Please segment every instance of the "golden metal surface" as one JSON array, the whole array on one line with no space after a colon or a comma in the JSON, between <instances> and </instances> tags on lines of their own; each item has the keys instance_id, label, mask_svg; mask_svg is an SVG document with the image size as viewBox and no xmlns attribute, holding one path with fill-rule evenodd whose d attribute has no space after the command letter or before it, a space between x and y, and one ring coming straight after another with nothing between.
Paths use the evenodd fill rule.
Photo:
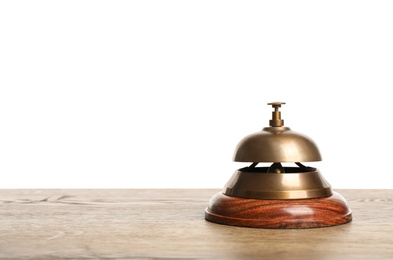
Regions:
<instances>
[{"instance_id":1,"label":"golden metal surface","mask_svg":"<svg viewBox=\"0 0 393 260\"><path fill-rule=\"evenodd\" d=\"M305 199L318 198L330 196L333 194L330 185L316 168L306 167L302 168L294 167L284 167L285 173L268 173L268 167L247 167L235 171L232 177L227 183L224 188L223 193L230 196L247 198L262 199Z\"/></svg>"},{"instance_id":2,"label":"golden metal surface","mask_svg":"<svg viewBox=\"0 0 393 260\"><path fill-rule=\"evenodd\" d=\"M304 162L321 161L322 159L317 146L309 137L293 131L287 127L266 127L261 131L257 132L247 136L240 141L235 150L233 160L239 162Z\"/></svg>"}]
</instances>

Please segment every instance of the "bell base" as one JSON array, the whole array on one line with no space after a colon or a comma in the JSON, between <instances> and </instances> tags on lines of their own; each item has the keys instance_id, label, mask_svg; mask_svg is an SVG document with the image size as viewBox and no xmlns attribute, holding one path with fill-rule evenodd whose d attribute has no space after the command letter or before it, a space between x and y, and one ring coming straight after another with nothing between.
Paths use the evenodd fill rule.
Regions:
<instances>
[{"instance_id":1,"label":"bell base","mask_svg":"<svg viewBox=\"0 0 393 260\"><path fill-rule=\"evenodd\" d=\"M326 227L344 224L352 221L352 214L344 198L339 194L335 192L331 196L322 198L310 199L277 200L263 199L251 199L228 196L220 192L212 197L209 204L205 211L205 218L210 221L221 224L235 226L260 228L281 229L290 229L313 228Z\"/></svg>"}]
</instances>

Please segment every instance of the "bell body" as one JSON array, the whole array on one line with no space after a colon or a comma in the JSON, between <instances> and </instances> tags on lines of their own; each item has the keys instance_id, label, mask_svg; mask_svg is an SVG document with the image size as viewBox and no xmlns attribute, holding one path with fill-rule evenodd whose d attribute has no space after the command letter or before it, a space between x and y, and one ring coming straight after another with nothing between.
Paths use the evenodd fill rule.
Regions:
<instances>
[{"instance_id":1,"label":"bell body","mask_svg":"<svg viewBox=\"0 0 393 260\"><path fill-rule=\"evenodd\" d=\"M319 150L313 140L307 136L293 131L288 127L284 127L279 108L283 103L276 102L270 103L275 109L270 125L255 133L247 136L240 141L235 150L233 160L240 162L252 162L250 166L236 170L221 192L212 197L205 211L205 219L222 224L237 226L265 228L308 228L334 226L352 221L352 214L344 198L337 193L332 191L330 184L326 181L319 170L315 168L304 166L301 162L321 161L321 156ZM280 162L294 162L298 167L283 167ZM259 162L269 162L273 164L269 167L255 167Z\"/></svg>"}]
</instances>

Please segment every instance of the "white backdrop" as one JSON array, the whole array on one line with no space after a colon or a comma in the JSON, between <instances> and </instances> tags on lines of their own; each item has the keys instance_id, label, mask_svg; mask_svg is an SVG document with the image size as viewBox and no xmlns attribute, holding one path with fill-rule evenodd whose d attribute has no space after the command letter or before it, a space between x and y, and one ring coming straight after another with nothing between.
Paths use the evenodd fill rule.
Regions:
<instances>
[{"instance_id":1,"label":"white backdrop","mask_svg":"<svg viewBox=\"0 0 393 260\"><path fill-rule=\"evenodd\" d=\"M213 1L162 0L156 1L4 1L0 2L0 160L1 188L222 188L235 169L248 165L231 161L234 148L241 138L268 125L272 109L265 104L271 101L287 101L282 111L286 126L310 136L319 146L324 161L310 164L318 167L334 188L393 188L390 165L393 145L392 129L393 43L393 1L334 0L322 1Z\"/></svg>"}]
</instances>

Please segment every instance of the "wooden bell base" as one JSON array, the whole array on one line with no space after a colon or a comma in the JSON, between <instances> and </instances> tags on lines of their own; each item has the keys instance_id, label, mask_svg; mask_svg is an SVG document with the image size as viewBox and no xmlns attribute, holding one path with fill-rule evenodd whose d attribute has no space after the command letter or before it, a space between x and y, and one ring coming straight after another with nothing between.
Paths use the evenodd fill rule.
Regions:
<instances>
[{"instance_id":1,"label":"wooden bell base","mask_svg":"<svg viewBox=\"0 0 393 260\"><path fill-rule=\"evenodd\" d=\"M333 226L347 223L352 220L352 214L345 200L340 194L333 192L332 196L322 198L310 199L276 200L251 199L228 196L220 192L211 198L209 205L205 212L205 218L210 221L222 224L236 226L279 229L288 228L312 228Z\"/></svg>"}]
</instances>

